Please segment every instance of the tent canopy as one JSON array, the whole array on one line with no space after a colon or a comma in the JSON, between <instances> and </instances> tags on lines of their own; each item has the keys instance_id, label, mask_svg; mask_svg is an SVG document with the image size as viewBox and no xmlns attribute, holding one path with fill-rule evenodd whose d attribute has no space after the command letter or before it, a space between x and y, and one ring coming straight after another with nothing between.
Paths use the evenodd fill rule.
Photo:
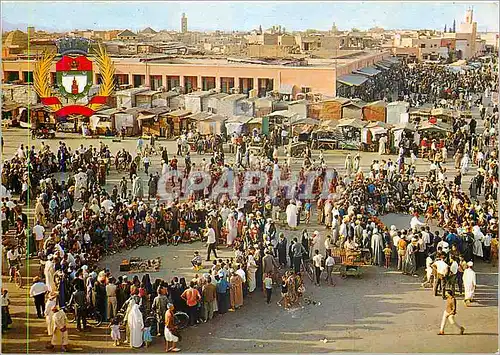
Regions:
<instances>
[{"instance_id":1,"label":"tent canopy","mask_svg":"<svg viewBox=\"0 0 500 355\"><path fill-rule=\"evenodd\" d=\"M388 63L381 61L378 62L374 64L377 68L379 68L383 70L388 70L390 69L390 65Z\"/></svg>"},{"instance_id":2,"label":"tent canopy","mask_svg":"<svg viewBox=\"0 0 500 355\"><path fill-rule=\"evenodd\" d=\"M365 75L371 77L373 77L381 73L382 72L374 67L370 66L371 67L366 67L353 71L353 73L358 74Z\"/></svg>"},{"instance_id":3,"label":"tent canopy","mask_svg":"<svg viewBox=\"0 0 500 355\"><path fill-rule=\"evenodd\" d=\"M366 122L364 122L359 119L354 118L352 119L342 119L338 121L337 127L349 127L347 126L353 127L359 129L363 128L366 124Z\"/></svg>"},{"instance_id":4,"label":"tent canopy","mask_svg":"<svg viewBox=\"0 0 500 355\"><path fill-rule=\"evenodd\" d=\"M275 116L289 118L296 116L297 114L298 113L287 110L278 110L280 111L275 111L266 116L271 117L277 117Z\"/></svg>"},{"instance_id":5,"label":"tent canopy","mask_svg":"<svg viewBox=\"0 0 500 355\"><path fill-rule=\"evenodd\" d=\"M337 78L337 81L345 85L352 86L359 86L366 82L369 79L366 77L361 75L351 74L347 74L349 75L344 75Z\"/></svg>"},{"instance_id":6,"label":"tent canopy","mask_svg":"<svg viewBox=\"0 0 500 355\"><path fill-rule=\"evenodd\" d=\"M337 121L333 120L323 120L325 121L321 121L319 127L316 127L318 128L313 131L317 132L334 132L336 131Z\"/></svg>"},{"instance_id":7,"label":"tent canopy","mask_svg":"<svg viewBox=\"0 0 500 355\"><path fill-rule=\"evenodd\" d=\"M321 122L319 120L308 118L298 118L300 119L292 120L291 121L290 125L317 125Z\"/></svg>"},{"instance_id":8,"label":"tent canopy","mask_svg":"<svg viewBox=\"0 0 500 355\"><path fill-rule=\"evenodd\" d=\"M452 128L451 126L447 124L442 122L438 122L434 124L429 122L430 121L424 121L418 128L419 131L424 131L445 132L452 132Z\"/></svg>"},{"instance_id":9,"label":"tent canopy","mask_svg":"<svg viewBox=\"0 0 500 355\"><path fill-rule=\"evenodd\" d=\"M139 120L145 120L154 118L157 115L153 114L148 114L140 113L138 117L136 118Z\"/></svg>"},{"instance_id":10,"label":"tent canopy","mask_svg":"<svg viewBox=\"0 0 500 355\"><path fill-rule=\"evenodd\" d=\"M395 124L393 130L404 130L413 132L417 129L415 129L415 125L407 122L405 123L401 123Z\"/></svg>"}]
</instances>

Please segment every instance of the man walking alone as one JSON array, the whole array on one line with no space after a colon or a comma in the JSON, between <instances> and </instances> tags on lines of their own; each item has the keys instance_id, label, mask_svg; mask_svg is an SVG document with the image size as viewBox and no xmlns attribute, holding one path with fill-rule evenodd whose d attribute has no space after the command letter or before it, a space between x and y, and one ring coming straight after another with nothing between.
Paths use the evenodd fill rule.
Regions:
<instances>
[{"instance_id":1,"label":"man walking alone","mask_svg":"<svg viewBox=\"0 0 500 355\"><path fill-rule=\"evenodd\" d=\"M446 290L446 308L443 314L439 335L445 335L444 330L447 320L458 329L460 330L460 334L463 335L465 331L465 328L461 326L455 321L456 309L456 300L451 290Z\"/></svg>"}]
</instances>

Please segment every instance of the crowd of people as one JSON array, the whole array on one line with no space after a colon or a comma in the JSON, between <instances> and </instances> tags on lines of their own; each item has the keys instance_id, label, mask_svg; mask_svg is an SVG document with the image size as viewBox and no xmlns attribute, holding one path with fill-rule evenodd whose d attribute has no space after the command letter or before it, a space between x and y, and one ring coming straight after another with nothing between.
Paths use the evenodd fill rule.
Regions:
<instances>
[{"instance_id":1,"label":"crowd of people","mask_svg":"<svg viewBox=\"0 0 500 355\"><path fill-rule=\"evenodd\" d=\"M307 147L296 180L289 184L279 184L291 176L293 158L278 159L278 148L288 140L276 130L267 138L233 136L231 140L234 160L227 158L222 148L222 137L202 141L196 134L187 132L177 140L177 153L169 158L166 148L157 150L153 137L149 146L139 139L135 156L122 149L113 158L109 146L71 148L61 141L56 153L42 143L41 148L20 146L12 158L3 163L2 184L20 198L16 201L4 196L2 203L2 233L13 236L4 247L5 271L17 267L22 256L38 258L41 262L40 273L33 281L30 292L39 318L46 317L48 335L52 337L51 346L62 345L65 351L69 340L65 309L74 308L78 330L87 330L86 318L97 312L110 326L113 340L120 345L120 325L126 324L125 341L134 349L151 343L151 327L156 327L165 339L167 351L178 352L179 333L175 323L175 311L187 312L191 325L211 320L214 315L234 311L243 306L244 299L259 292L265 293L267 303L271 302L273 289L279 287L281 297L277 303L287 309L303 305L305 264L311 263L315 274L314 284L334 284L331 273L336 262L334 250L369 251L372 263L381 267L395 267L407 275L417 275L419 268L425 272L424 285L430 285L445 298L447 289L464 291L466 303L474 300L475 276L472 268L477 259L496 264L498 256L498 208L498 151L493 133L498 121L498 113L484 116L486 135L476 133L476 125L459 118L453 122L454 130L442 148L437 143L425 144L425 154L420 155L421 138L417 132L401 141L397 160L384 159L385 149L379 150L382 158L373 161L368 171L362 169L359 156L347 155L343 169L329 168L321 152L316 161ZM143 278L113 275L110 270L99 266L104 256L142 245L154 247L163 244L191 243L196 241L207 243L205 262L215 261L207 268L200 253L194 255L192 263L194 277L189 281L179 276L169 281L158 278L153 283L147 273ZM443 87L429 80L429 68L417 66L402 70L405 84L404 95L417 100L431 101L448 87L465 89L465 95L494 89L477 83L492 80L491 73L483 70L461 77L433 68ZM401 229L383 224L379 217L389 212L413 214L409 228ZM299 238L290 239L283 233L311 224L313 211L317 212L317 223L326 227L326 232L303 230ZM209 183L198 190L188 188L192 172L209 174ZM106 190L106 177L112 168L128 171L118 184ZM266 180L249 191L246 174L250 171L262 172ZM457 173L452 179L447 175L449 160L445 147L454 152L454 165ZM189 144L194 139L198 155L208 152L197 165L192 161ZM229 176L228 182L237 181L234 192L218 192L222 181ZM468 192L463 190L462 181L474 165L476 169ZM234 257L224 260L216 254L223 245L234 250ZM425 174L416 170L416 159L428 159L430 165ZM8 293L2 299L2 320L8 321ZM21 207L26 204L34 207L34 220L30 222ZM153 154L162 155L160 166L152 165ZM67 173L65 181L55 179L54 173ZM260 153L251 153L250 144L260 145ZM151 313L156 318L155 326L145 322ZM146 193L141 175L149 176ZM431 230L431 223L437 224L443 231ZM169 199L162 198L164 191L173 193ZM122 309L125 313L122 321L118 316Z\"/></svg>"}]
</instances>

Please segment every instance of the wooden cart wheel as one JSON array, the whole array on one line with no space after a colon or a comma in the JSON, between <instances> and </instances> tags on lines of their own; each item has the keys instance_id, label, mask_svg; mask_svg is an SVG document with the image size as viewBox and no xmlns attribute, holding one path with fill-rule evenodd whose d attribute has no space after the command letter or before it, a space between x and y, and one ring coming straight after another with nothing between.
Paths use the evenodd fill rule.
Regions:
<instances>
[{"instance_id":1,"label":"wooden cart wheel","mask_svg":"<svg viewBox=\"0 0 500 355\"><path fill-rule=\"evenodd\" d=\"M347 267L345 266L341 266L340 272L340 276L344 279L348 278L347 277Z\"/></svg>"}]
</instances>

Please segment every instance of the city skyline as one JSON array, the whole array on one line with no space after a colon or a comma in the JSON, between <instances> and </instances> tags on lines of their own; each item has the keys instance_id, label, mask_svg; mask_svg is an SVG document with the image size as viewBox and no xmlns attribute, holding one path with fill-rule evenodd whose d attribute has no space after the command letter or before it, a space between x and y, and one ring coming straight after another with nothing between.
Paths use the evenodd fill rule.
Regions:
<instances>
[{"instance_id":1,"label":"city skyline","mask_svg":"<svg viewBox=\"0 0 500 355\"><path fill-rule=\"evenodd\" d=\"M291 31L303 31L307 29L330 30L334 22L340 31L355 28L365 30L375 27L381 27L385 29L425 29L442 30L445 25L450 26L455 19L458 24L463 21L467 8L474 6L474 21L478 21L478 31L497 32L499 28L498 11L498 2L468 2L448 3L406 2L400 3L367 1L354 3L336 2L200 2L160 2L127 2L123 3L97 2L36 2L2 2L2 27L18 27L23 31L27 25L54 31L65 31L91 29L99 30L120 29L128 29L135 31L150 27L156 30L180 30L180 20L183 12L188 18L188 29L194 31L250 31L261 26L266 29L275 25L280 25Z\"/></svg>"}]
</instances>

